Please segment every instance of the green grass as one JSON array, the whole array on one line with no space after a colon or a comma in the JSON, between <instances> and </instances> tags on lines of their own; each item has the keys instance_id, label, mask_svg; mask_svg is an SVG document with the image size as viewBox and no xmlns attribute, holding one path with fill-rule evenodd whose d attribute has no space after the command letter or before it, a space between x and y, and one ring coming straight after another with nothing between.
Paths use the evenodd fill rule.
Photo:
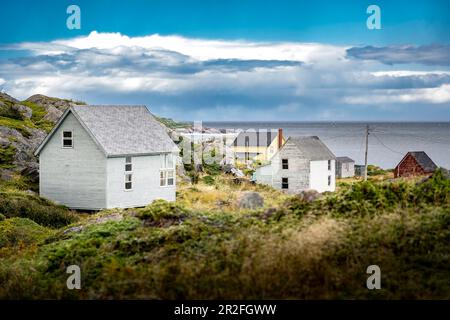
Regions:
<instances>
[{"instance_id":1,"label":"green grass","mask_svg":"<svg viewBox=\"0 0 450 320\"><path fill-rule=\"evenodd\" d=\"M43 119L46 116L47 112L45 107L28 101L23 101L22 104L28 107L32 110L32 115L31 120L34 124L37 127L47 132L47 133L50 132L54 125L51 121Z\"/></svg>"},{"instance_id":2,"label":"green grass","mask_svg":"<svg viewBox=\"0 0 450 320\"><path fill-rule=\"evenodd\" d=\"M53 228L60 228L76 221L78 217L63 206L56 205L49 201L24 191L14 191L1 189L0 192L0 213L9 218L16 217L27 218L41 225Z\"/></svg>"},{"instance_id":3,"label":"green grass","mask_svg":"<svg viewBox=\"0 0 450 320\"><path fill-rule=\"evenodd\" d=\"M13 168L14 166L13 162L16 151L14 147L11 144L10 146L3 148L3 146L0 150L0 169L4 169Z\"/></svg>"},{"instance_id":4,"label":"green grass","mask_svg":"<svg viewBox=\"0 0 450 320\"><path fill-rule=\"evenodd\" d=\"M20 218L16 217L14 218L6 219L0 222L0 248L8 246L19 246L28 245L42 241L52 234L52 230L42 226L29 219L25 218Z\"/></svg>"},{"instance_id":5,"label":"green grass","mask_svg":"<svg viewBox=\"0 0 450 320\"><path fill-rule=\"evenodd\" d=\"M31 128L35 128L35 125L29 120L20 120L6 117L0 116L0 126L4 126L12 129L16 129L18 131L25 137L30 137L31 135L30 131L27 129Z\"/></svg>"},{"instance_id":6,"label":"green grass","mask_svg":"<svg viewBox=\"0 0 450 320\"><path fill-rule=\"evenodd\" d=\"M36 226L42 233L21 232L21 222L25 231L33 225L29 220L5 224L10 218L3 212L4 218L0 223L12 230L0 252L0 298L141 299L435 299L450 299L450 259L448 253L450 246L450 182L438 173L431 179L417 185L415 181L354 183L345 187L335 194L329 194L311 203L307 203L294 196L285 196L270 187L226 184L221 175L214 178L220 180L213 187L200 182L194 187L181 187L178 201L174 203L159 200L143 209L108 210L54 230ZM216 205L218 201L236 201L234 194L248 190L258 190L270 205L258 210L237 210L231 203L229 208ZM72 264L80 265L82 273L82 290L66 290L66 267ZM366 288L366 267L373 264L379 265L382 275L382 289L373 291ZM103 222L98 220L115 214L124 218ZM21 248L17 250L18 239L23 239ZM77 231L67 231L69 227L77 227Z\"/></svg>"},{"instance_id":7,"label":"green grass","mask_svg":"<svg viewBox=\"0 0 450 320\"><path fill-rule=\"evenodd\" d=\"M167 127L172 129L183 128L188 128L192 127L192 124L185 122L179 122L174 120L170 118L160 117L154 116L156 119Z\"/></svg>"}]
</instances>

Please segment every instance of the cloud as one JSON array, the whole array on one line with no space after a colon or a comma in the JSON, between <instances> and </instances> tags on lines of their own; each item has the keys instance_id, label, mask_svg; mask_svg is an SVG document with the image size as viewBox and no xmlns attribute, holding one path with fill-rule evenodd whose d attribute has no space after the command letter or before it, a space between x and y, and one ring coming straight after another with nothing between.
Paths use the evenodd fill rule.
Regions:
<instances>
[{"instance_id":1,"label":"cloud","mask_svg":"<svg viewBox=\"0 0 450 320\"><path fill-rule=\"evenodd\" d=\"M350 104L367 104L368 102L380 104L393 103L409 104L412 103L426 103L441 104L450 102L450 84L446 84L435 88L427 88L412 90L400 90L396 89L388 90L378 90L369 95L361 96L347 97L343 99L343 102Z\"/></svg>"},{"instance_id":2,"label":"cloud","mask_svg":"<svg viewBox=\"0 0 450 320\"><path fill-rule=\"evenodd\" d=\"M430 45L428 46L400 46L378 47L369 46L361 47L354 47L347 50L347 56L350 58L365 60L375 60L389 65L398 64L416 64L431 65L450 66L450 45Z\"/></svg>"},{"instance_id":3,"label":"cloud","mask_svg":"<svg viewBox=\"0 0 450 320\"><path fill-rule=\"evenodd\" d=\"M449 87L450 83L450 72L442 68L436 70L426 67L416 70L389 66L377 60L349 58L349 47L315 43L235 41L195 39L173 36L152 35L141 37L130 37L116 33L103 33L93 32L87 36L49 42L31 43L21 43L0 47L0 50L28 52L15 57L0 59L0 78L4 79L2 89L22 100L33 94L39 93L103 104L147 104L154 113L185 120L354 120L377 117L392 119L388 110L399 110L398 117L410 118L430 114L429 107L437 104L441 113L439 119L444 118L450 119ZM413 114L405 107L411 103L418 112Z\"/></svg>"}]
</instances>

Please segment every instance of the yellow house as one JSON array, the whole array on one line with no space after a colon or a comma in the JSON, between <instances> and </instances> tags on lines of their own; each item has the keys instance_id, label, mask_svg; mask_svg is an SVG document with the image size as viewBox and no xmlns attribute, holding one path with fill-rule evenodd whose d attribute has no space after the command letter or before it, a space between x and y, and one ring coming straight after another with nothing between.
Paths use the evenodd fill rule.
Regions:
<instances>
[{"instance_id":1,"label":"yellow house","mask_svg":"<svg viewBox=\"0 0 450 320\"><path fill-rule=\"evenodd\" d=\"M285 141L283 136L282 129L274 130L260 129L258 130L249 130L241 132L239 134L234 141L232 145L236 160L246 162L253 160L266 161L270 160L275 153L281 148Z\"/></svg>"}]
</instances>

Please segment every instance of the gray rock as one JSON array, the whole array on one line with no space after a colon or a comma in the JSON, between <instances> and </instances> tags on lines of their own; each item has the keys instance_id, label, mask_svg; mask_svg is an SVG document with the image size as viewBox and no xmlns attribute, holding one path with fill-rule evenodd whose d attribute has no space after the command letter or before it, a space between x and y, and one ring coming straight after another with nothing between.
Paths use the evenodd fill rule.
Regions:
<instances>
[{"instance_id":1,"label":"gray rock","mask_svg":"<svg viewBox=\"0 0 450 320\"><path fill-rule=\"evenodd\" d=\"M0 92L0 99L13 102L14 103L18 103L20 102L16 99L3 92Z\"/></svg>"},{"instance_id":2,"label":"gray rock","mask_svg":"<svg viewBox=\"0 0 450 320\"><path fill-rule=\"evenodd\" d=\"M296 195L300 200L307 202L312 202L316 200L321 197L321 194L315 190L305 190Z\"/></svg>"},{"instance_id":3,"label":"gray rock","mask_svg":"<svg viewBox=\"0 0 450 320\"><path fill-rule=\"evenodd\" d=\"M62 115L64 113L61 110L53 106L48 106L47 109L47 113L44 117L43 119L49 121L53 123L56 123Z\"/></svg>"},{"instance_id":4,"label":"gray rock","mask_svg":"<svg viewBox=\"0 0 450 320\"><path fill-rule=\"evenodd\" d=\"M257 192L248 191L248 192L243 193L243 194L238 201L238 207L244 209L249 209L253 210L262 207L264 204L264 198Z\"/></svg>"},{"instance_id":5,"label":"gray rock","mask_svg":"<svg viewBox=\"0 0 450 320\"><path fill-rule=\"evenodd\" d=\"M75 103L71 101L57 98L49 97L40 94L36 94L26 99L26 101L35 103L44 107L49 110L49 107L54 107L60 110L60 111L64 111L68 108L73 105L75 105Z\"/></svg>"},{"instance_id":6,"label":"gray rock","mask_svg":"<svg viewBox=\"0 0 450 320\"><path fill-rule=\"evenodd\" d=\"M74 233L78 233L82 231L83 230L83 226L75 226L70 228L69 228L63 231L63 234Z\"/></svg>"},{"instance_id":7,"label":"gray rock","mask_svg":"<svg viewBox=\"0 0 450 320\"><path fill-rule=\"evenodd\" d=\"M4 170L0 170L0 180L9 181L11 181L13 178L13 172L11 170L7 170L3 169Z\"/></svg>"},{"instance_id":8,"label":"gray rock","mask_svg":"<svg viewBox=\"0 0 450 320\"><path fill-rule=\"evenodd\" d=\"M23 105L17 104L13 104L15 105L11 106L11 109L17 111L22 115L23 119L30 119L32 115L32 111L31 108L28 107Z\"/></svg>"}]
</instances>

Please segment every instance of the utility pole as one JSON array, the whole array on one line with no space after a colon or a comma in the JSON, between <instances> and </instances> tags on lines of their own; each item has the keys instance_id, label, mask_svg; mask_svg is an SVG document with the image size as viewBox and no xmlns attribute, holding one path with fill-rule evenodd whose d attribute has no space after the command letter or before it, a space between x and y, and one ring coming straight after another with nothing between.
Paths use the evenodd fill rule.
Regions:
<instances>
[{"instance_id":1,"label":"utility pole","mask_svg":"<svg viewBox=\"0 0 450 320\"><path fill-rule=\"evenodd\" d=\"M368 168L367 170L368 164L368 145L369 131L370 129L368 124L367 123L366 130L366 139L365 154L365 158L364 181L367 181L367 174Z\"/></svg>"}]
</instances>

